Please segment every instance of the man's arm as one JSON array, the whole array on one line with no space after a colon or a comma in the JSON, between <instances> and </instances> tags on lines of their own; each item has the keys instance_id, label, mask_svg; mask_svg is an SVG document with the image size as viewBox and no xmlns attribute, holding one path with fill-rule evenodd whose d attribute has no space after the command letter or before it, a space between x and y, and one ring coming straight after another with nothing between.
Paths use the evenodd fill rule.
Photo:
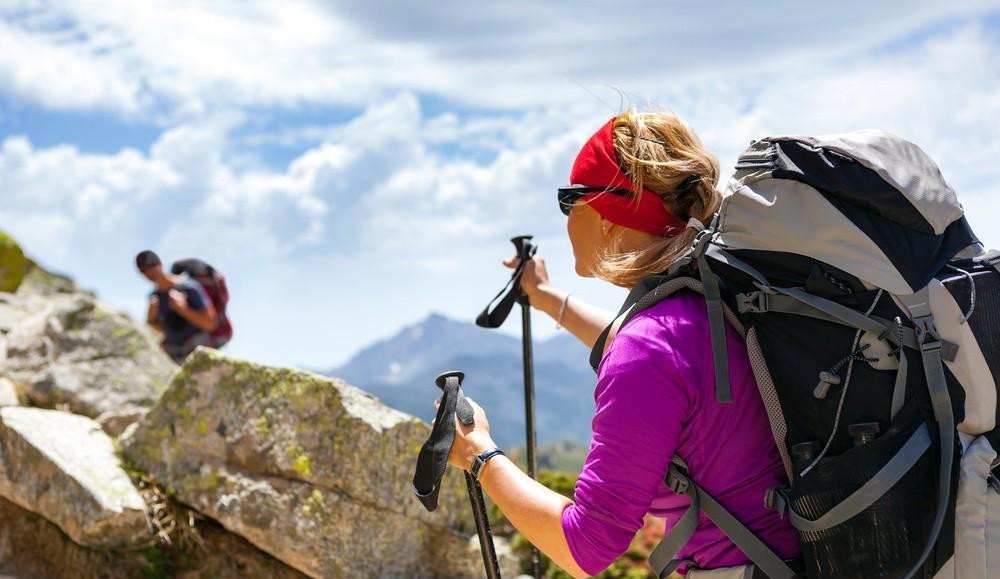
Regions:
<instances>
[{"instance_id":1,"label":"man's arm","mask_svg":"<svg viewBox=\"0 0 1000 579\"><path fill-rule=\"evenodd\" d=\"M182 317L197 328L209 333L214 330L217 324L217 314L215 309L210 300L206 298L202 298L202 308L192 307L199 304L189 304L187 296L184 292L172 288L169 293L171 308Z\"/></svg>"},{"instance_id":2,"label":"man's arm","mask_svg":"<svg viewBox=\"0 0 1000 579\"><path fill-rule=\"evenodd\" d=\"M147 312L147 324L153 328L157 332L162 333L163 331L158 322L159 308L159 298L154 294L149 297Z\"/></svg>"}]
</instances>

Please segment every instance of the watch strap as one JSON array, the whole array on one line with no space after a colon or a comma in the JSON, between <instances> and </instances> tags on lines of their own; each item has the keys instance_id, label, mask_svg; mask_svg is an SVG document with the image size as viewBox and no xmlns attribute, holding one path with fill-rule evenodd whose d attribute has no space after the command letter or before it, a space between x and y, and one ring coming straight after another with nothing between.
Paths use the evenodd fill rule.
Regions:
<instances>
[{"instance_id":1,"label":"watch strap","mask_svg":"<svg viewBox=\"0 0 1000 579\"><path fill-rule=\"evenodd\" d=\"M498 455L504 455L503 451L498 448L493 448L493 449L485 451L476 455L472 462L470 469L470 475L478 482L479 475L486 463L488 461Z\"/></svg>"}]
</instances>

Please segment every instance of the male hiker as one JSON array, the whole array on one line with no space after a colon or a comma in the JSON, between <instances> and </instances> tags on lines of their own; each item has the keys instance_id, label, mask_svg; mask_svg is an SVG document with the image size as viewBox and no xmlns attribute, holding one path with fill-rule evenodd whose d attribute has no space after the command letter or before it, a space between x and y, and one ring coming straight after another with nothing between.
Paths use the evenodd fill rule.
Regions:
<instances>
[{"instance_id":1,"label":"male hiker","mask_svg":"<svg viewBox=\"0 0 1000 579\"><path fill-rule=\"evenodd\" d=\"M211 333L217 326L217 312L201 285L185 275L177 275L163 271L162 262L156 254L148 249L136 255L136 266L143 275L154 284L154 290L150 295L146 322L163 335L162 348L175 362L180 363L199 345L212 345Z\"/></svg>"}]
</instances>

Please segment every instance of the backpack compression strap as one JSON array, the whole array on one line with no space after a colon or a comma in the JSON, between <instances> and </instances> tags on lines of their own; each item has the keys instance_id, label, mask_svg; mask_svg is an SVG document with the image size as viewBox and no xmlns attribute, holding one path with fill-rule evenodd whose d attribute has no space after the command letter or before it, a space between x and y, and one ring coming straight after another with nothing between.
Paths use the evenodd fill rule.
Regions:
<instances>
[{"instance_id":1,"label":"backpack compression strap","mask_svg":"<svg viewBox=\"0 0 1000 579\"><path fill-rule=\"evenodd\" d=\"M921 567L933 550L939 536L948 508L951 491L951 477L955 447L955 426L953 410L945 376L942 355L942 341L935 326L930 306L929 291L926 287L914 294L903 296L896 296L908 309L915 326L923 362L926 380L934 415L938 428L941 458L939 469L937 508L931 531L925 549L906 577L908 579L917 575Z\"/></svg>"},{"instance_id":2,"label":"backpack compression strap","mask_svg":"<svg viewBox=\"0 0 1000 579\"><path fill-rule=\"evenodd\" d=\"M464 425L472 425L474 420L474 411L462 392L460 376L450 374L439 385L443 391L430 436L420 450L412 483L415 494L428 511L433 511L437 508L440 486L448 464L448 458L456 433L455 416L459 418Z\"/></svg>"}]
</instances>

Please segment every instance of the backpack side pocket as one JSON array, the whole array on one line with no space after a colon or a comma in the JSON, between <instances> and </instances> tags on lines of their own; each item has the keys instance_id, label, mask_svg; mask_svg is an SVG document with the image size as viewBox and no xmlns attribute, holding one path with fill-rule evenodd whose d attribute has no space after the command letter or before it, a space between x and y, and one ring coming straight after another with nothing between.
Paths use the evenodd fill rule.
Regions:
<instances>
[{"instance_id":1,"label":"backpack side pocket","mask_svg":"<svg viewBox=\"0 0 1000 579\"><path fill-rule=\"evenodd\" d=\"M965 452L961 462L956 512L955 579L1000 579L1000 485L997 481L997 473L993 472L999 455L985 435L974 439Z\"/></svg>"}]
</instances>

